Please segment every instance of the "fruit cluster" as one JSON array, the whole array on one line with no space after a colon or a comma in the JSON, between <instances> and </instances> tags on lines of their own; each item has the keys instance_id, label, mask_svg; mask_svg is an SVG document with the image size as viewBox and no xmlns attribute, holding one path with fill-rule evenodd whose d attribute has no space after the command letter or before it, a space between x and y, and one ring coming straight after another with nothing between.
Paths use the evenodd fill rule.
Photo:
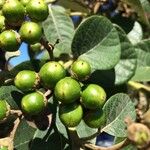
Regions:
<instances>
[{"instance_id":1,"label":"fruit cluster","mask_svg":"<svg viewBox=\"0 0 150 150\"><path fill-rule=\"evenodd\" d=\"M105 123L105 116L102 110L102 106L104 105L106 98L106 94L103 88L98 85L94 84L90 84L86 86L80 81L86 80L90 76L91 72L91 68L88 62L81 60L75 60L71 66L70 69L66 70L63 65L58 62L54 61L50 61L46 63L40 68L39 73L34 72L36 71L26 70L21 71L15 76L14 83L16 87L25 93L25 95L21 101L21 106L22 110L25 114L30 116L39 114L43 111L46 106L47 102L46 98L43 93L42 93L37 89L40 87L51 90L54 95L54 99L58 102L59 106L59 117L61 121L65 126L70 127L74 127L78 125L82 119L89 127L94 128L98 128Z\"/></svg>"},{"instance_id":2,"label":"fruit cluster","mask_svg":"<svg viewBox=\"0 0 150 150\"><path fill-rule=\"evenodd\" d=\"M49 13L48 5L46 4L44 0L1 0L0 3L0 46L1 50L6 51L10 51L10 52L18 50L21 44L21 42L25 42L29 44L34 44L40 41L41 38L43 33L41 25L38 23L43 21L48 17Z\"/></svg>"}]
</instances>

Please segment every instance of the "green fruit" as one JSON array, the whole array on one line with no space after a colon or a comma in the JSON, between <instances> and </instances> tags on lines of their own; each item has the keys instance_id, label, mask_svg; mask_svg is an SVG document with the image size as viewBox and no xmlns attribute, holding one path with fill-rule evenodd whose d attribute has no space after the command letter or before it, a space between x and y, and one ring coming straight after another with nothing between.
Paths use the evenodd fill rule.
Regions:
<instances>
[{"instance_id":1,"label":"green fruit","mask_svg":"<svg viewBox=\"0 0 150 150\"><path fill-rule=\"evenodd\" d=\"M11 51L9 52L13 51L17 51L19 49L21 42L20 37L18 33L12 30L7 30L3 31L0 35L0 46L2 50L7 51Z\"/></svg>"},{"instance_id":2,"label":"green fruit","mask_svg":"<svg viewBox=\"0 0 150 150\"><path fill-rule=\"evenodd\" d=\"M86 89L82 92L81 97L81 101L83 105L87 108L92 109L100 108L104 105L106 98L106 94L103 88L98 85L94 84L89 84L91 85L88 85Z\"/></svg>"},{"instance_id":3,"label":"green fruit","mask_svg":"<svg viewBox=\"0 0 150 150\"><path fill-rule=\"evenodd\" d=\"M25 10L24 6L17 0L6 0L6 1L2 8L3 15L4 15L6 19L9 24L13 24L14 25L20 23L24 20Z\"/></svg>"},{"instance_id":4,"label":"green fruit","mask_svg":"<svg viewBox=\"0 0 150 150\"><path fill-rule=\"evenodd\" d=\"M5 0L0 0L0 10L2 8L5 2Z\"/></svg>"},{"instance_id":5,"label":"green fruit","mask_svg":"<svg viewBox=\"0 0 150 150\"><path fill-rule=\"evenodd\" d=\"M54 92L56 99L61 102L65 104L68 104L73 102L79 99L80 97L81 87L79 83L75 80L70 77L64 77L66 78L62 79L56 84Z\"/></svg>"},{"instance_id":6,"label":"green fruit","mask_svg":"<svg viewBox=\"0 0 150 150\"><path fill-rule=\"evenodd\" d=\"M73 77L79 80L85 80L90 76L91 72L91 68L88 62L87 62L83 60L78 60L74 62L71 67L71 73L72 77Z\"/></svg>"},{"instance_id":7,"label":"green fruit","mask_svg":"<svg viewBox=\"0 0 150 150\"><path fill-rule=\"evenodd\" d=\"M25 6L31 1L29 0L20 0L20 2L21 2L23 6Z\"/></svg>"},{"instance_id":8,"label":"green fruit","mask_svg":"<svg viewBox=\"0 0 150 150\"><path fill-rule=\"evenodd\" d=\"M34 43L36 44L31 44L30 46L30 50L35 53L39 52L40 50L41 52L41 46L43 46L39 43Z\"/></svg>"},{"instance_id":9,"label":"green fruit","mask_svg":"<svg viewBox=\"0 0 150 150\"><path fill-rule=\"evenodd\" d=\"M44 95L40 92L36 91L38 92L34 92L26 95L22 98L21 105L23 112L24 112L28 115L37 115L43 111L46 105L45 99Z\"/></svg>"},{"instance_id":10,"label":"green fruit","mask_svg":"<svg viewBox=\"0 0 150 150\"><path fill-rule=\"evenodd\" d=\"M40 70L39 74L42 82L45 87L49 88L53 88L59 80L65 77L66 76L66 72L62 65L57 62L51 61L53 62L49 62L45 64L44 64Z\"/></svg>"},{"instance_id":11,"label":"green fruit","mask_svg":"<svg viewBox=\"0 0 150 150\"><path fill-rule=\"evenodd\" d=\"M2 32L5 28L5 17L0 15L0 32Z\"/></svg>"},{"instance_id":12,"label":"green fruit","mask_svg":"<svg viewBox=\"0 0 150 150\"><path fill-rule=\"evenodd\" d=\"M35 89L39 84L40 79L39 78L38 74L36 72L28 70L22 70L24 71L20 71L16 76L14 82L15 86L19 89L23 91L31 91Z\"/></svg>"},{"instance_id":13,"label":"green fruit","mask_svg":"<svg viewBox=\"0 0 150 150\"><path fill-rule=\"evenodd\" d=\"M5 120L9 113L9 109L8 105L5 100L0 100L0 122Z\"/></svg>"},{"instance_id":14,"label":"green fruit","mask_svg":"<svg viewBox=\"0 0 150 150\"><path fill-rule=\"evenodd\" d=\"M62 123L67 127L75 127L79 124L81 120L83 115L83 111L81 105L75 104L70 104L68 105L60 105L59 110L59 117Z\"/></svg>"},{"instance_id":15,"label":"green fruit","mask_svg":"<svg viewBox=\"0 0 150 150\"><path fill-rule=\"evenodd\" d=\"M98 110L92 110L86 113L85 117L83 119L84 121L87 125L88 126L92 128L99 128L105 124L106 120L106 119L105 115L101 109L96 109Z\"/></svg>"},{"instance_id":16,"label":"green fruit","mask_svg":"<svg viewBox=\"0 0 150 150\"><path fill-rule=\"evenodd\" d=\"M46 4L44 0L29 0L31 1L27 4L26 9L28 16L35 21L43 21L48 17L49 13L48 5Z\"/></svg>"},{"instance_id":17,"label":"green fruit","mask_svg":"<svg viewBox=\"0 0 150 150\"><path fill-rule=\"evenodd\" d=\"M40 41L42 34L42 27L38 24L34 22L26 22L24 23L23 23L19 31L19 33L21 37L22 40L29 44L34 44Z\"/></svg>"}]
</instances>

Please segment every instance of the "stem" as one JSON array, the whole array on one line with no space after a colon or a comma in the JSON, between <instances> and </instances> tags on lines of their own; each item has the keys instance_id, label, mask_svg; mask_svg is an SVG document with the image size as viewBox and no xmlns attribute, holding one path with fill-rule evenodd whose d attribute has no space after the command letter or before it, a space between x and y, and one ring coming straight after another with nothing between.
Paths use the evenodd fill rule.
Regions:
<instances>
[{"instance_id":1,"label":"stem","mask_svg":"<svg viewBox=\"0 0 150 150\"><path fill-rule=\"evenodd\" d=\"M72 12L71 11L70 16L87 16L87 13L79 12Z\"/></svg>"},{"instance_id":2,"label":"stem","mask_svg":"<svg viewBox=\"0 0 150 150\"><path fill-rule=\"evenodd\" d=\"M131 81L130 82L129 80L128 85L137 90L143 89L147 91L148 92L150 92L150 87L147 86L137 82Z\"/></svg>"},{"instance_id":3,"label":"stem","mask_svg":"<svg viewBox=\"0 0 150 150\"><path fill-rule=\"evenodd\" d=\"M70 60L68 61L64 64L64 68L67 69L72 65L73 61L74 60Z\"/></svg>"},{"instance_id":4,"label":"stem","mask_svg":"<svg viewBox=\"0 0 150 150\"><path fill-rule=\"evenodd\" d=\"M90 149L93 150L119 150L130 143L131 142L127 139L123 141L110 147L105 147L97 146L93 144L85 143L84 145L85 147Z\"/></svg>"},{"instance_id":5,"label":"stem","mask_svg":"<svg viewBox=\"0 0 150 150\"><path fill-rule=\"evenodd\" d=\"M80 150L80 148L82 144L82 143L79 137L75 128L67 128L67 130L68 136L70 140L71 150Z\"/></svg>"},{"instance_id":6,"label":"stem","mask_svg":"<svg viewBox=\"0 0 150 150\"><path fill-rule=\"evenodd\" d=\"M50 44L47 40L46 42L43 38L40 40L40 42L48 52L51 60L55 59L54 58L53 54L54 46L58 43L58 39L54 45Z\"/></svg>"}]
</instances>

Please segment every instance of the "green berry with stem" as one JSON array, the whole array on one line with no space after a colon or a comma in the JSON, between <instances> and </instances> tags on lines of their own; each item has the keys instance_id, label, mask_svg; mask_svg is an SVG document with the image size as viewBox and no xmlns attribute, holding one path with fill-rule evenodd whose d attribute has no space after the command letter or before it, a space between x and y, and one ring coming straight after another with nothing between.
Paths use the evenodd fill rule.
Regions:
<instances>
[{"instance_id":1,"label":"green berry with stem","mask_svg":"<svg viewBox=\"0 0 150 150\"><path fill-rule=\"evenodd\" d=\"M71 103L79 99L80 97L81 87L79 83L80 82L78 82L74 79L70 77L66 77L62 79L56 84L54 91L54 92L56 99L62 103L67 104Z\"/></svg>"},{"instance_id":2,"label":"green berry with stem","mask_svg":"<svg viewBox=\"0 0 150 150\"><path fill-rule=\"evenodd\" d=\"M106 94L104 90L101 86L94 84L89 84L83 91L81 95L81 103L86 107L84 108L92 109L101 108L104 104L106 100Z\"/></svg>"},{"instance_id":3,"label":"green berry with stem","mask_svg":"<svg viewBox=\"0 0 150 150\"><path fill-rule=\"evenodd\" d=\"M21 24L24 19L25 11L25 9L23 5L17 0L6 0L6 1L3 6L2 9L3 15L4 15L6 19L8 24L14 25L18 25L19 22L19 26Z\"/></svg>"},{"instance_id":4,"label":"green berry with stem","mask_svg":"<svg viewBox=\"0 0 150 150\"><path fill-rule=\"evenodd\" d=\"M22 91L31 91L38 87L39 86L39 82L40 80L39 76L35 71L27 70L22 70L24 71L20 71L16 76L14 82L15 86Z\"/></svg>"},{"instance_id":5,"label":"green berry with stem","mask_svg":"<svg viewBox=\"0 0 150 150\"><path fill-rule=\"evenodd\" d=\"M44 0L30 0L30 1L26 6L26 10L29 17L34 21L43 21L48 17L49 13L48 5L46 4Z\"/></svg>"},{"instance_id":6,"label":"green berry with stem","mask_svg":"<svg viewBox=\"0 0 150 150\"><path fill-rule=\"evenodd\" d=\"M36 92L30 93L24 96L21 101L21 107L24 113L28 115L37 115L41 113L44 109L46 105L46 102L44 94L38 91Z\"/></svg>"},{"instance_id":7,"label":"green berry with stem","mask_svg":"<svg viewBox=\"0 0 150 150\"><path fill-rule=\"evenodd\" d=\"M72 65L70 70L71 74L71 76L77 79L83 81L81 80L85 80L90 76L91 72L91 69L90 65L87 61L81 60L76 60Z\"/></svg>"},{"instance_id":8,"label":"green berry with stem","mask_svg":"<svg viewBox=\"0 0 150 150\"><path fill-rule=\"evenodd\" d=\"M41 80L42 84L47 88L54 88L57 82L66 76L66 72L63 66L59 63L54 61L49 61L51 62L48 62L42 66L39 73Z\"/></svg>"},{"instance_id":9,"label":"green berry with stem","mask_svg":"<svg viewBox=\"0 0 150 150\"><path fill-rule=\"evenodd\" d=\"M34 43L36 44L31 44L30 46L30 50L35 53L37 53L41 51L41 47L42 47L41 43Z\"/></svg>"},{"instance_id":10,"label":"green berry with stem","mask_svg":"<svg viewBox=\"0 0 150 150\"><path fill-rule=\"evenodd\" d=\"M89 126L91 128L99 128L104 125L106 121L106 117L102 109L97 109L95 110L91 110L85 114L84 118L83 119L87 126Z\"/></svg>"},{"instance_id":11,"label":"green berry with stem","mask_svg":"<svg viewBox=\"0 0 150 150\"><path fill-rule=\"evenodd\" d=\"M18 33L13 30L7 30L3 31L0 35L0 46L2 50L7 51L11 51L9 52L13 51L17 51L19 48L21 43L20 36Z\"/></svg>"},{"instance_id":12,"label":"green berry with stem","mask_svg":"<svg viewBox=\"0 0 150 150\"><path fill-rule=\"evenodd\" d=\"M59 117L62 123L67 127L76 127L80 122L83 116L83 110L81 105L74 103L73 104L65 105L60 105L59 108Z\"/></svg>"},{"instance_id":13,"label":"green berry with stem","mask_svg":"<svg viewBox=\"0 0 150 150\"><path fill-rule=\"evenodd\" d=\"M9 114L9 110L10 110L9 106L5 100L0 100L0 122L2 122L6 119Z\"/></svg>"},{"instance_id":14,"label":"green berry with stem","mask_svg":"<svg viewBox=\"0 0 150 150\"><path fill-rule=\"evenodd\" d=\"M24 22L21 27L19 31L19 33L21 37L22 41L23 41L29 44L34 44L40 41L40 40L42 36L42 28L38 23L32 22Z\"/></svg>"}]
</instances>

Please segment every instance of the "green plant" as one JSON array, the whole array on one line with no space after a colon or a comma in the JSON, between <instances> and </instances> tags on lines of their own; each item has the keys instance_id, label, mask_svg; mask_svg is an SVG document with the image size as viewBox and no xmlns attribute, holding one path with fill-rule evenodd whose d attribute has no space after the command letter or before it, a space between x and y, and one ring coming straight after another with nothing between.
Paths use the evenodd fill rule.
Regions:
<instances>
[{"instance_id":1,"label":"green plant","mask_svg":"<svg viewBox=\"0 0 150 150\"><path fill-rule=\"evenodd\" d=\"M68 127L75 127L80 123L83 116L83 111L81 105L74 103L73 104L65 105L60 105L59 108L59 115L60 119L65 126Z\"/></svg>"},{"instance_id":2,"label":"green plant","mask_svg":"<svg viewBox=\"0 0 150 150\"><path fill-rule=\"evenodd\" d=\"M42 29L40 25L34 22L24 22L20 28L19 33L21 37L22 40L30 44L34 44L40 41L42 34Z\"/></svg>"},{"instance_id":3,"label":"green plant","mask_svg":"<svg viewBox=\"0 0 150 150\"><path fill-rule=\"evenodd\" d=\"M21 101L21 107L24 113L28 114L29 115L37 115L43 111L46 105L46 103L47 103L43 94L39 92L34 92L29 94L28 94L23 97Z\"/></svg>"},{"instance_id":4,"label":"green plant","mask_svg":"<svg viewBox=\"0 0 150 150\"><path fill-rule=\"evenodd\" d=\"M48 7L46 3L42 0L30 0L28 4L26 6L26 10L30 18L35 21L43 21L48 17L49 13Z\"/></svg>"},{"instance_id":5,"label":"green plant","mask_svg":"<svg viewBox=\"0 0 150 150\"><path fill-rule=\"evenodd\" d=\"M70 70L71 72L72 77L73 77L77 79L83 81L81 80L85 80L90 76L91 72L91 68L89 63L85 61L81 60L79 60L75 61L72 65Z\"/></svg>"},{"instance_id":6,"label":"green plant","mask_svg":"<svg viewBox=\"0 0 150 150\"><path fill-rule=\"evenodd\" d=\"M95 84L92 84L88 85L82 93L81 96L81 103L87 108L91 109L102 108L102 107L104 104L106 100L106 94L103 88Z\"/></svg>"},{"instance_id":7,"label":"green plant","mask_svg":"<svg viewBox=\"0 0 150 150\"><path fill-rule=\"evenodd\" d=\"M149 97L150 87L149 83L150 79L150 63L149 59L150 55L149 24L150 2L147 0L123 0L119 1L109 0L104 1L88 0L81 1L73 0L14 0L0 0L0 101L0 148L6 147L11 150L45 150L49 148L52 150L71 150L88 149L93 150L97 149L106 150L132 150L141 149L148 150L150 147L150 116ZM100 133L108 134L114 137L113 145L109 147L104 147L104 145L98 145L98 135L104 135ZM29 60L22 60L23 56L27 51ZM21 49L26 45L27 49ZM22 61L20 64L17 60Z\"/></svg>"},{"instance_id":8,"label":"green plant","mask_svg":"<svg viewBox=\"0 0 150 150\"><path fill-rule=\"evenodd\" d=\"M45 87L50 88L54 88L56 84L58 81L66 76L66 72L62 65L57 62L52 61L50 62L49 62L43 65L40 70L39 74L42 82Z\"/></svg>"},{"instance_id":9,"label":"green plant","mask_svg":"<svg viewBox=\"0 0 150 150\"><path fill-rule=\"evenodd\" d=\"M0 35L0 45L2 50L7 51L17 51L20 46L21 43L20 36L18 33L13 30L7 30L3 31Z\"/></svg>"},{"instance_id":10,"label":"green plant","mask_svg":"<svg viewBox=\"0 0 150 150\"><path fill-rule=\"evenodd\" d=\"M39 76L36 72L28 70L22 70L24 71L20 71L16 76L14 82L15 86L19 89L23 91L31 91L37 88L39 84Z\"/></svg>"},{"instance_id":11,"label":"green plant","mask_svg":"<svg viewBox=\"0 0 150 150\"><path fill-rule=\"evenodd\" d=\"M54 91L56 99L61 102L64 103L68 104L73 102L79 99L80 97L81 88L79 83L75 80L74 79L69 77L66 77L62 79L56 84Z\"/></svg>"}]
</instances>

